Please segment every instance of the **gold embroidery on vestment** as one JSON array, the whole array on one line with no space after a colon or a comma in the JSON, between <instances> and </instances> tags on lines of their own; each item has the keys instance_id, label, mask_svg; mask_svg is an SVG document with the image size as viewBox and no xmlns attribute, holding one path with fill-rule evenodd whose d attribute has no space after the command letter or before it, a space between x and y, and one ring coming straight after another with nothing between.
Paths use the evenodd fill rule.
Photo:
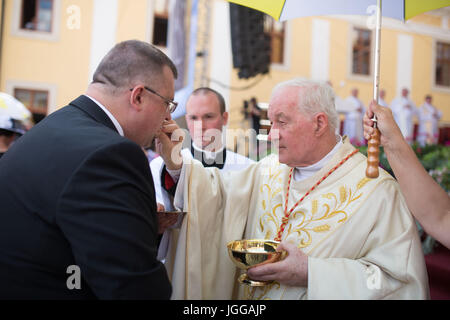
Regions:
<instances>
[{"instance_id":1,"label":"gold embroidery on vestment","mask_svg":"<svg viewBox=\"0 0 450 320\"><path fill-rule=\"evenodd\" d=\"M363 194L360 190L372 179L364 178L356 184L356 190L343 185L338 188L338 194L331 192L320 195L311 200L311 210L306 209L307 203L299 210L292 213L290 220L283 236L283 241L296 234L296 240L299 248L305 248L311 245L313 241L313 234L322 234L330 231L340 224L345 223L348 219L348 206L360 198ZM261 192L265 193L262 202L262 207L264 212L260 218L259 225L260 231L265 234L265 239L269 239L278 230L281 225L284 211L283 204L285 200L280 197L276 197L280 192L281 188L277 185L277 181L273 181L273 177L279 177L280 171L272 174L268 182L261 187ZM276 188L276 192L271 192L274 185ZM331 220L334 218L339 220Z\"/></svg>"},{"instance_id":2,"label":"gold embroidery on vestment","mask_svg":"<svg viewBox=\"0 0 450 320\"><path fill-rule=\"evenodd\" d=\"M349 218L350 210L349 206L363 196L362 190L371 179L363 178L353 188L343 185L338 188L336 193L330 192L315 196L310 202L310 208L307 201L300 209L292 213L282 240L286 240L291 237L295 237L298 248L303 249L308 247L320 240L327 234L346 222ZM259 221L260 231L265 233L265 239L272 239L281 224L284 213L283 205L286 200L278 195L280 189L277 184L283 183L278 181L269 180L261 189L261 193L264 193L262 203L264 212ZM261 300L271 299L268 296L270 292L273 299L274 290L277 291L282 289L279 283L274 283L265 287L250 291L246 289L246 297L250 299ZM271 192L271 184L278 191L276 194Z\"/></svg>"}]
</instances>

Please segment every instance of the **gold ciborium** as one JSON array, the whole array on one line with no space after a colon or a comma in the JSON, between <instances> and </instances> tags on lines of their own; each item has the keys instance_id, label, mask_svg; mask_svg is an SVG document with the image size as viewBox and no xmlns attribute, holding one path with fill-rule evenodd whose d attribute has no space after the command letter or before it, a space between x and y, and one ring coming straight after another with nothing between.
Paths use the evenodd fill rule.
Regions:
<instances>
[{"instance_id":1,"label":"gold ciborium","mask_svg":"<svg viewBox=\"0 0 450 320\"><path fill-rule=\"evenodd\" d=\"M239 240L230 242L227 246L229 255L234 264L240 269L247 270L250 268L270 263L276 262L284 258L286 253L285 251L279 252L275 251L280 243L275 241L265 240ZM245 284L254 287L264 286L273 282L271 281L258 281L250 279L246 272L240 276L238 280L241 284Z\"/></svg>"}]
</instances>

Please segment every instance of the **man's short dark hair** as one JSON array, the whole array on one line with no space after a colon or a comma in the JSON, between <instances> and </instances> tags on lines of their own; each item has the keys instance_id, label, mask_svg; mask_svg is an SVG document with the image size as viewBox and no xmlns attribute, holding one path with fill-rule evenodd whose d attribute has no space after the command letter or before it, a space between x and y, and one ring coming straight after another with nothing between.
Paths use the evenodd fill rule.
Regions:
<instances>
[{"instance_id":1,"label":"man's short dark hair","mask_svg":"<svg viewBox=\"0 0 450 320\"><path fill-rule=\"evenodd\" d=\"M116 88L122 88L128 86L135 81L141 81L150 86L154 80L156 82L163 72L163 67L168 66L171 70L176 80L178 76L177 68L169 58L160 50L154 46L148 43L136 40L129 40L117 44L103 59L96 70L93 77L93 83L99 83ZM149 79L151 83L148 83Z\"/></svg>"},{"instance_id":2,"label":"man's short dark hair","mask_svg":"<svg viewBox=\"0 0 450 320\"><path fill-rule=\"evenodd\" d=\"M220 93L213 89L206 87L202 87L193 91L191 95L192 96L203 94L207 94L210 93L214 94L217 98L219 102L220 112L223 115L226 111L226 107L224 98Z\"/></svg>"}]
</instances>

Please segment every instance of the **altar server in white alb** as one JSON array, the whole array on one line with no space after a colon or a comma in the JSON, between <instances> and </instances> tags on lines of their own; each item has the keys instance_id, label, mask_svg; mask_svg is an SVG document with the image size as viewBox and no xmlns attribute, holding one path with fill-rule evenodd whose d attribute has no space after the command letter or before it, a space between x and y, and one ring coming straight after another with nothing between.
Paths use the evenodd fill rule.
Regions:
<instances>
[{"instance_id":1,"label":"altar server in white alb","mask_svg":"<svg viewBox=\"0 0 450 320\"><path fill-rule=\"evenodd\" d=\"M393 100L391 104L391 108L394 115L394 118L400 129L406 141L410 144L414 141L414 126L413 119L418 116L417 108L413 101L409 97L409 90L406 88L402 88L401 96Z\"/></svg>"},{"instance_id":2,"label":"altar server in white alb","mask_svg":"<svg viewBox=\"0 0 450 320\"><path fill-rule=\"evenodd\" d=\"M278 85L273 91L269 107L269 118L273 124L269 139L278 146L279 154L270 156L242 171L224 175L203 167L199 162L183 156L182 161L170 155L177 144L169 139L173 126L165 128L159 138L164 145L163 154L168 169L181 172L174 203L187 212L179 232L178 245L168 258L166 265L173 284L173 299L234 299L429 299L428 279L420 241L415 224L396 182L390 175L381 169L379 179L366 179L367 159L347 141L334 133L339 120L335 108L333 91L327 84L297 79ZM289 253L285 260L251 269L247 273L253 280L274 280L274 284L260 288L249 288L238 284L236 280L238 270L228 257L226 243L240 239L269 239L282 241L281 248Z\"/></svg>"},{"instance_id":3,"label":"altar server in white alb","mask_svg":"<svg viewBox=\"0 0 450 320\"><path fill-rule=\"evenodd\" d=\"M351 95L345 100L345 104L349 107L349 111L345 114L344 129L344 135L347 135L352 143L359 145L361 145L365 143L364 139L363 124L362 120L365 113L365 108L363 102L358 98L359 90L355 88L351 90Z\"/></svg>"},{"instance_id":4,"label":"altar server in white alb","mask_svg":"<svg viewBox=\"0 0 450 320\"><path fill-rule=\"evenodd\" d=\"M386 91L383 89L381 89L379 95L379 99L378 104L381 106L385 107L389 107L389 106L385 99L386 95Z\"/></svg>"},{"instance_id":5,"label":"altar server in white alb","mask_svg":"<svg viewBox=\"0 0 450 320\"><path fill-rule=\"evenodd\" d=\"M426 95L424 104L418 109L419 121L419 126L417 142L422 146L428 144L437 144L439 140L439 122L442 117L442 112L434 106L432 104L432 95Z\"/></svg>"},{"instance_id":6,"label":"altar server in white alb","mask_svg":"<svg viewBox=\"0 0 450 320\"><path fill-rule=\"evenodd\" d=\"M186 120L189 132L192 139L190 148L185 148L181 152L188 157L193 157L201 162L206 167L214 167L224 171L236 171L244 169L254 161L244 156L226 149L225 144L224 129L228 122L228 114L223 96L218 92L210 88L204 87L195 90L190 96L186 105ZM157 201L165 206L166 210L172 210L173 208L171 197L164 184L161 184L161 176L163 175L164 164L163 159L160 157L150 162L153 177L155 182Z\"/></svg>"},{"instance_id":7,"label":"altar server in white alb","mask_svg":"<svg viewBox=\"0 0 450 320\"><path fill-rule=\"evenodd\" d=\"M205 87L195 90L190 96L186 105L186 120L190 135L192 139L190 147L180 151L187 157L193 157L201 162L206 167L212 167L217 168L223 172L242 170L255 161L244 156L226 149L225 144L224 130L228 120L228 114L223 96L218 92L210 88ZM164 165L163 159L160 157L152 161L150 165L155 186L156 198L160 208L166 211L170 211L174 210L173 203L174 184ZM168 237L172 230L170 229L164 233L160 246L158 258L164 259L169 244Z\"/></svg>"}]
</instances>

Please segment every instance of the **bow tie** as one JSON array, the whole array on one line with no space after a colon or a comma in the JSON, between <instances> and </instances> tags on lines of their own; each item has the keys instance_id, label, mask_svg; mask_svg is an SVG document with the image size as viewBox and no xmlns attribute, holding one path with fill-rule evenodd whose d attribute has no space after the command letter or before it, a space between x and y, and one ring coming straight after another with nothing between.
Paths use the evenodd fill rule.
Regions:
<instances>
[{"instance_id":1,"label":"bow tie","mask_svg":"<svg viewBox=\"0 0 450 320\"><path fill-rule=\"evenodd\" d=\"M191 145L191 152L193 156L196 160L201 161L204 167L215 167L221 170L222 169L224 168L226 157L226 151L225 147L222 151L216 153L214 158L207 157L205 152L204 152L197 150Z\"/></svg>"}]
</instances>

